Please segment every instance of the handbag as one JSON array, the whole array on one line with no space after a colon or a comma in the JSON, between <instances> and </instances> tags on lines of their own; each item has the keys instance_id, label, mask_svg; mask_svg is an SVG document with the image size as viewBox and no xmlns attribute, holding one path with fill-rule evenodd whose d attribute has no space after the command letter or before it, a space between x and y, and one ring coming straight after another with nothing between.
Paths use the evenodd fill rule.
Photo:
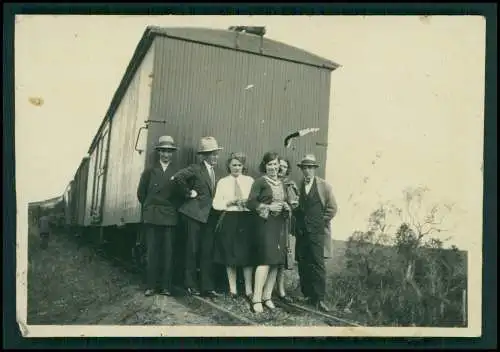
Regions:
<instances>
[{"instance_id":1,"label":"handbag","mask_svg":"<svg viewBox=\"0 0 500 352\"><path fill-rule=\"evenodd\" d=\"M286 224L286 233L285 231L286 239L286 248L285 269L288 270L293 270L294 266L295 259L292 252L291 245L291 236L292 236L290 232L290 219L287 219Z\"/></svg>"},{"instance_id":2,"label":"handbag","mask_svg":"<svg viewBox=\"0 0 500 352\"><path fill-rule=\"evenodd\" d=\"M287 245L287 249L285 265L285 269L288 270L293 270L294 266L294 263L295 259L293 255L292 251L289 244L289 240L287 240L288 244ZM289 236L291 235L287 235L287 238L291 237Z\"/></svg>"},{"instance_id":3,"label":"handbag","mask_svg":"<svg viewBox=\"0 0 500 352\"><path fill-rule=\"evenodd\" d=\"M216 224L216 225L214 229L214 233L218 233L220 231L222 224L224 218L226 214L226 211L223 211L220 215Z\"/></svg>"}]
</instances>

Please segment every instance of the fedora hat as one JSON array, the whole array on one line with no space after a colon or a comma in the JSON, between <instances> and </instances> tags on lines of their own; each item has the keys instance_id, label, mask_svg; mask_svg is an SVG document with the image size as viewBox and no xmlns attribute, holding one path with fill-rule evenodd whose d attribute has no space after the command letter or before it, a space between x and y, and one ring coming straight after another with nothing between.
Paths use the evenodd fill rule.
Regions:
<instances>
[{"instance_id":1,"label":"fedora hat","mask_svg":"<svg viewBox=\"0 0 500 352\"><path fill-rule=\"evenodd\" d=\"M316 157L312 154L307 154L302 158L301 162L296 165L300 168L304 166L308 166L319 167L319 165L317 161L316 162Z\"/></svg>"},{"instance_id":2,"label":"fedora hat","mask_svg":"<svg viewBox=\"0 0 500 352\"><path fill-rule=\"evenodd\" d=\"M208 137L202 137L199 142L198 151L196 152L200 153L203 153L222 150L223 148L219 146L215 138L210 136L206 136Z\"/></svg>"},{"instance_id":3,"label":"fedora hat","mask_svg":"<svg viewBox=\"0 0 500 352\"><path fill-rule=\"evenodd\" d=\"M165 135L167 136L163 136L159 137L159 140L156 146L155 145L155 149L164 149L177 150L177 148L172 137Z\"/></svg>"}]
</instances>

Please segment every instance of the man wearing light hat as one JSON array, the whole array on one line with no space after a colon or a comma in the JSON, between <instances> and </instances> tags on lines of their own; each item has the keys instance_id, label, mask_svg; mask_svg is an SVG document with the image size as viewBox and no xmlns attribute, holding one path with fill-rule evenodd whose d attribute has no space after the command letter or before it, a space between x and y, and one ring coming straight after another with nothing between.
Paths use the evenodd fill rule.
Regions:
<instances>
[{"instance_id":1,"label":"man wearing light hat","mask_svg":"<svg viewBox=\"0 0 500 352\"><path fill-rule=\"evenodd\" d=\"M176 192L175 185L172 181L172 177L178 169L172 162L172 157L177 148L171 136L161 136L155 148L159 155L159 159L153 166L146 169L141 176L137 191L137 197L142 206L142 214L147 246L147 287L144 295L150 296L157 292L163 295L171 295L172 284L173 246L178 218L177 208L179 201L179 197Z\"/></svg>"},{"instance_id":2,"label":"man wearing light hat","mask_svg":"<svg viewBox=\"0 0 500 352\"><path fill-rule=\"evenodd\" d=\"M338 207L331 186L323 179L315 175L316 170L319 166L314 155L308 153L297 166L302 170L304 178L299 186L300 195L299 206L296 211L296 258L298 262L299 275L302 292L306 299L315 304L317 309L324 311L329 311L324 301L325 295L326 273L325 258L331 258L331 245L330 222L336 214Z\"/></svg>"},{"instance_id":3,"label":"man wearing light hat","mask_svg":"<svg viewBox=\"0 0 500 352\"><path fill-rule=\"evenodd\" d=\"M212 207L212 203L215 193L215 189L219 176L215 168L218 160L218 154L221 149L214 137L204 137L200 139L197 152L202 161L193 164L181 170L173 177L185 199L184 203L180 206L179 211L186 227L186 246L184 276L184 284L188 294L199 295L210 297L219 296L215 291L213 255L213 233L212 226L215 216ZM200 279L197 278L197 263L199 263L200 273Z\"/></svg>"}]
</instances>

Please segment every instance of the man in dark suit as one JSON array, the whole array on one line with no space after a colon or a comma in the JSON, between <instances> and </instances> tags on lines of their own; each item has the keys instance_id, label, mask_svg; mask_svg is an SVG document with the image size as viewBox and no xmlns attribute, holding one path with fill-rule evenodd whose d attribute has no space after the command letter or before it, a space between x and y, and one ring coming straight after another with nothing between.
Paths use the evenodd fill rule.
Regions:
<instances>
[{"instance_id":1,"label":"man in dark suit","mask_svg":"<svg viewBox=\"0 0 500 352\"><path fill-rule=\"evenodd\" d=\"M161 136L155 149L159 152L159 161L142 173L137 192L138 199L142 206L142 212L147 248L147 288L144 295L150 296L157 292L163 295L171 295L172 283L172 268L173 246L178 218L177 206L179 202L176 198L175 186L171 179L177 170L172 161L172 157L177 148L172 137L168 136Z\"/></svg>"},{"instance_id":2,"label":"man in dark suit","mask_svg":"<svg viewBox=\"0 0 500 352\"><path fill-rule=\"evenodd\" d=\"M330 310L324 302L326 278L325 258L331 258L331 247L330 222L336 214L338 207L331 186L322 179L315 175L318 164L314 155L308 153L298 165L303 173L304 177L299 186L300 195L299 200L299 206L296 211L296 257L298 265L301 288L303 294L307 300L316 305L317 309L326 312Z\"/></svg>"},{"instance_id":3,"label":"man in dark suit","mask_svg":"<svg viewBox=\"0 0 500 352\"><path fill-rule=\"evenodd\" d=\"M185 255L184 270L184 284L188 294L199 295L210 297L219 296L215 291L214 272L214 265L212 260L213 248L213 226L216 215L212 207L212 203L217 182L220 176L215 169L218 159L218 154L221 148L213 137L202 137L197 152L202 161L193 164L179 171L174 177L174 181L179 187L180 192L184 194L185 202L180 206L179 211L186 227ZM200 270L200 281L198 286L197 271L198 262Z\"/></svg>"}]
</instances>

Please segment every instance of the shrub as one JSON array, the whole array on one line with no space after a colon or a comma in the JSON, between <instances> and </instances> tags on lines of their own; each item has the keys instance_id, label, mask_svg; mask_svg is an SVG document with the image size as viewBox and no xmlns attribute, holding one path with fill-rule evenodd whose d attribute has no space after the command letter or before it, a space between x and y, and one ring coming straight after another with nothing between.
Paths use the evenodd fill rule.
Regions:
<instances>
[{"instance_id":1,"label":"shrub","mask_svg":"<svg viewBox=\"0 0 500 352\"><path fill-rule=\"evenodd\" d=\"M369 217L368 231L355 231L348 240L345 255L346 269L332 278L333 292L339 306L347 307L358 315L367 317L364 322L370 325L411 326L464 326L462 296L467 286L466 256L455 247L451 249L443 249L443 241L429 235L442 231L438 218L438 206L433 206L429 212L419 219L411 210L415 198L420 203L423 193L422 189L405 191L406 210L388 207L384 205L375 210ZM387 219L390 212L402 215L403 220L411 218L410 222L402 221L394 233L390 234Z\"/></svg>"}]
</instances>

